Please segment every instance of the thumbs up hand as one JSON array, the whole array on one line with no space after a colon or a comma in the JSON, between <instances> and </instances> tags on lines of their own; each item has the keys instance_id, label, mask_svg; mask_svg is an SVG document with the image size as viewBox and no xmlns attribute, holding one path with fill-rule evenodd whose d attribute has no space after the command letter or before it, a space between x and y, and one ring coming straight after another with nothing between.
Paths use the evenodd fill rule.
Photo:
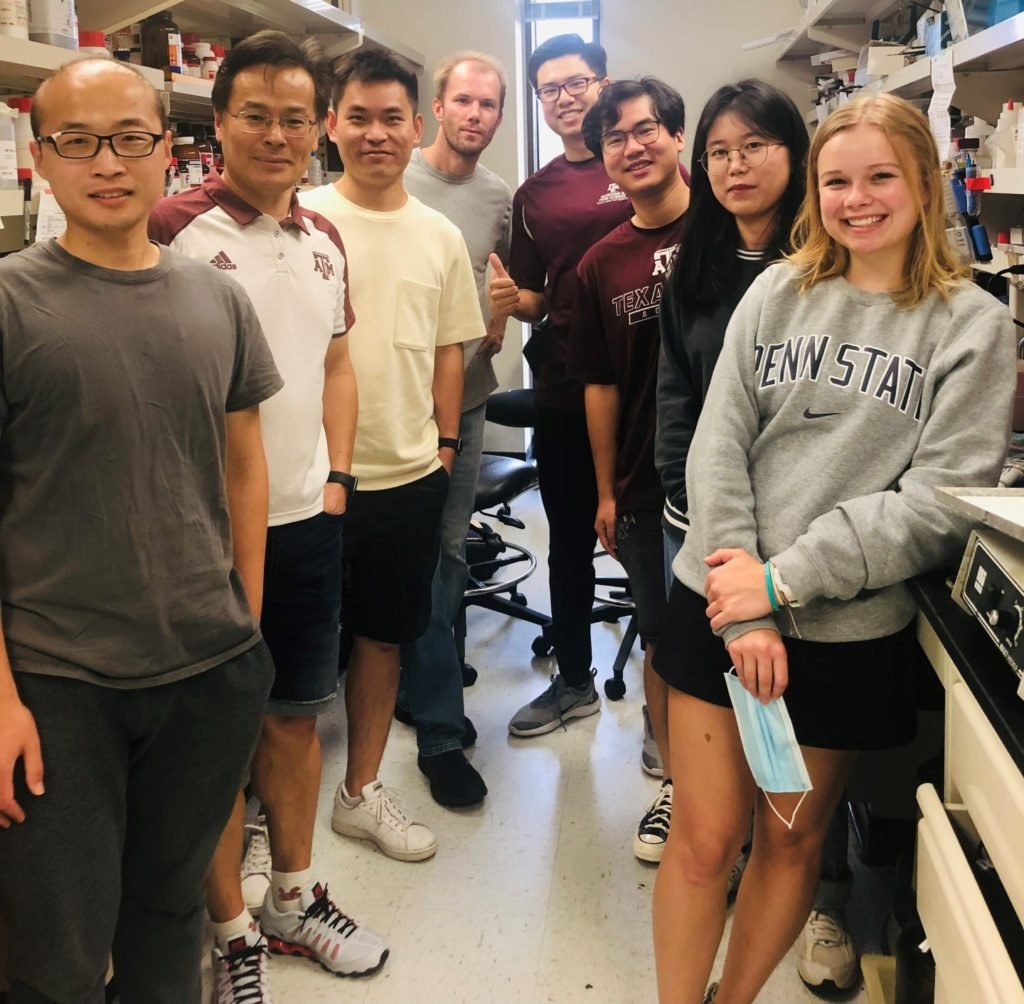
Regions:
<instances>
[{"instance_id":1,"label":"thumbs up hand","mask_svg":"<svg viewBox=\"0 0 1024 1004\"><path fill-rule=\"evenodd\" d=\"M519 289L506 270L497 254L492 253L489 257L492 274L488 290L489 305L492 319L506 318L514 313L519 307Z\"/></svg>"}]
</instances>

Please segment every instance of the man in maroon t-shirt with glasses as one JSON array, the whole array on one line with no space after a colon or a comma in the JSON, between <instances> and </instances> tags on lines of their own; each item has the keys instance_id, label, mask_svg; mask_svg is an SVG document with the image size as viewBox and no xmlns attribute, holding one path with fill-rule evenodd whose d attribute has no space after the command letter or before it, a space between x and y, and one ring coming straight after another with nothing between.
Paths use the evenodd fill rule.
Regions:
<instances>
[{"instance_id":1,"label":"man in maroon t-shirt with glasses","mask_svg":"<svg viewBox=\"0 0 1024 1004\"><path fill-rule=\"evenodd\" d=\"M664 775L659 792L642 819L634 840L634 853L643 861L660 862L670 822L672 800L667 721L667 685L653 672L651 661L666 603L661 518L664 494L654 459L657 372L660 345L659 316L662 291L678 245L691 191L679 172L679 156L684 147L684 102L675 90L653 77L609 83L585 118L582 133L590 151L602 158L607 174L631 199L634 215L599 241L585 254L578 268L577 290L570 323L570 369L585 383L585 409L596 475L598 501L594 526L604 548L621 562L628 575L645 650L644 679L647 707Z\"/></svg>"},{"instance_id":2,"label":"man in maroon t-shirt with glasses","mask_svg":"<svg viewBox=\"0 0 1024 1004\"><path fill-rule=\"evenodd\" d=\"M594 598L594 515L597 504L594 470L587 433L582 383L568 371L569 318L576 286L576 265L594 243L632 215L629 201L582 139L582 121L607 81L605 50L577 35L559 35L536 48L527 67L547 125L563 140L564 152L527 179L514 195L509 273L492 255L491 316L505 315L534 324L547 317L542 329L536 331L524 351L534 374L537 411L533 441L542 498L550 529L549 570L553 640L559 671L545 691L511 717L510 734L525 737L549 733L571 718L590 716L601 709L591 670L590 614Z\"/></svg>"}]
</instances>

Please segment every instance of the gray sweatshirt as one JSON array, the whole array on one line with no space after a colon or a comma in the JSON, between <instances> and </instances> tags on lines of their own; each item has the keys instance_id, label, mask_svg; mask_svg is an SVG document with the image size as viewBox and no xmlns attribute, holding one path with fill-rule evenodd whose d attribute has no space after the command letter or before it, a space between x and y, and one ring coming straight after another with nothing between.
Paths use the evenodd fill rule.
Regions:
<instances>
[{"instance_id":1,"label":"gray sweatshirt","mask_svg":"<svg viewBox=\"0 0 1024 1004\"><path fill-rule=\"evenodd\" d=\"M889 635L908 624L917 609L904 580L954 560L966 537L968 524L935 498L935 486L996 486L1009 439L1016 374L1013 327L1005 306L966 281L947 302L934 293L912 310L897 307L888 294L864 292L838 277L799 294L793 265L774 264L756 279L733 314L689 453L686 475L690 530L672 569L683 584L702 594L707 570L703 559L719 547L742 548L762 560L771 559L801 605L762 619L732 624L719 633L727 644L748 631L766 626L816 642L862 640Z\"/></svg>"}]
</instances>

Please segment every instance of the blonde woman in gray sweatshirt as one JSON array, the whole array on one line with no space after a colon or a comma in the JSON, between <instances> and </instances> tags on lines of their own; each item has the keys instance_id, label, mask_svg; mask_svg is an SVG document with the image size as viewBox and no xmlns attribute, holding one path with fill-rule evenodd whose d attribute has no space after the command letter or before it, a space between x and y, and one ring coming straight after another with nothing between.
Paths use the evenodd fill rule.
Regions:
<instances>
[{"instance_id":1,"label":"blonde woman in gray sweatshirt","mask_svg":"<svg viewBox=\"0 0 1024 1004\"><path fill-rule=\"evenodd\" d=\"M812 905L824 836L858 751L909 742L914 733L914 605L905 580L953 561L967 533L964 524L935 498L936 485L996 485L1008 440L1015 375L1013 326L1004 306L971 283L947 246L938 154L926 121L912 105L882 94L849 103L818 127L808 158L807 197L794 234L794 254L757 277L733 315L689 453L686 476L690 529L676 561L666 632L654 668L669 684L669 734L673 757L694 767L675 779L673 825L659 870L654 899L654 934L660 1004L750 1004L798 935ZM778 817L755 787L724 678L731 666L745 690L765 704L783 696L812 788L806 793L771 795ZM753 852L740 888L721 982L706 987L725 924L727 876L749 826L751 805L755 814Z\"/></svg>"}]
</instances>

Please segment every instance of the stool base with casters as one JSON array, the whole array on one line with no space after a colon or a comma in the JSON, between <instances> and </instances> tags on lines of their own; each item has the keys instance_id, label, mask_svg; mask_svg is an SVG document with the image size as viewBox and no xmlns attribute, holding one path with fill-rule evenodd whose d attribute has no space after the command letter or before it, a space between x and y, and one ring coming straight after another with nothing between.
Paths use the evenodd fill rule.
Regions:
<instances>
[{"instance_id":1,"label":"stool base with casters","mask_svg":"<svg viewBox=\"0 0 1024 1004\"><path fill-rule=\"evenodd\" d=\"M470 606L478 606L542 627L542 635L534 643L534 652L542 638L549 654L553 646L548 636L551 620L549 615L531 608L517 587L537 569L536 556L526 547L503 539L490 525L474 519L467 537L466 560L469 567L469 579L455 625L456 647L463 666L463 684L468 687L477 679L477 671L465 662L466 610ZM481 463L475 507L477 512L506 526L526 529L521 520L511 514L509 502L536 484L536 468L529 462L498 455L484 454ZM505 569L514 568L513 574L503 574Z\"/></svg>"}]
</instances>

